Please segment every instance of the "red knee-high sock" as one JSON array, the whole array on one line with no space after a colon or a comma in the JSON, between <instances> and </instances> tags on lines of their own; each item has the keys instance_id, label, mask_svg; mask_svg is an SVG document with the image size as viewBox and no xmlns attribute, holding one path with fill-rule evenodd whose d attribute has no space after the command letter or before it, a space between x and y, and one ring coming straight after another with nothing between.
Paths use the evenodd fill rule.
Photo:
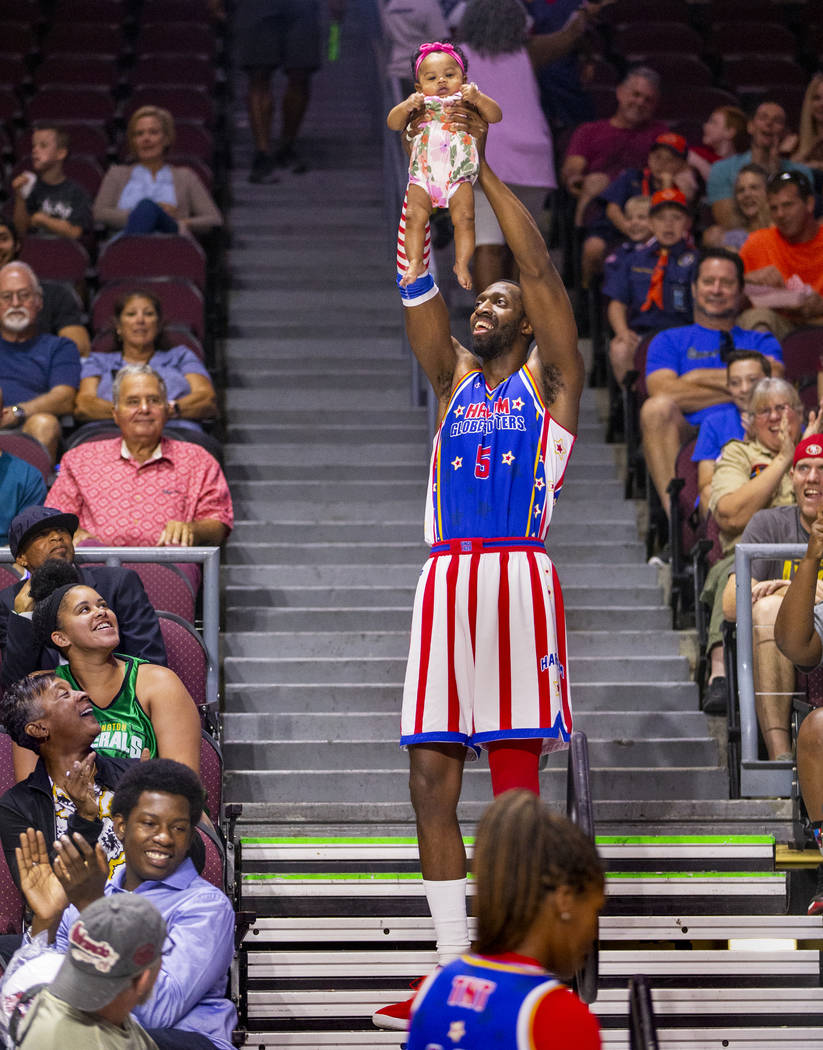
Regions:
<instances>
[{"instance_id":1,"label":"red knee-high sock","mask_svg":"<svg viewBox=\"0 0 823 1050\"><path fill-rule=\"evenodd\" d=\"M398 231L397 246L397 274L402 277L405 273L408 265L405 249L405 235L406 213L408 190L404 197ZM427 222L424 237L423 264L428 272L431 249L431 234L430 223Z\"/></svg>"},{"instance_id":2,"label":"red knee-high sock","mask_svg":"<svg viewBox=\"0 0 823 1050\"><path fill-rule=\"evenodd\" d=\"M540 795L538 768L542 745L542 739L524 739L522 740L503 740L488 744L488 758L491 775L493 794L495 798L509 789L523 788Z\"/></svg>"}]
</instances>

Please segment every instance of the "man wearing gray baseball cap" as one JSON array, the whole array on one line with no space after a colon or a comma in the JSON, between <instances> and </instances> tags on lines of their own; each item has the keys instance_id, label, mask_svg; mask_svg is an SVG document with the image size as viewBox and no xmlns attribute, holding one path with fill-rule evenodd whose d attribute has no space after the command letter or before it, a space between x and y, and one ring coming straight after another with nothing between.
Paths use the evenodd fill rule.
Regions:
<instances>
[{"instance_id":1,"label":"man wearing gray baseball cap","mask_svg":"<svg viewBox=\"0 0 823 1050\"><path fill-rule=\"evenodd\" d=\"M129 1014L150 997L159 970L166 933L166 923L155 906L143 896L135 894L118 894L97 899L83 910L69 929L67 953L52 984L37 995L18 1027L17 1038L20 1050L157 1050L157 1044Z\"/></svg>"}]
</instances>

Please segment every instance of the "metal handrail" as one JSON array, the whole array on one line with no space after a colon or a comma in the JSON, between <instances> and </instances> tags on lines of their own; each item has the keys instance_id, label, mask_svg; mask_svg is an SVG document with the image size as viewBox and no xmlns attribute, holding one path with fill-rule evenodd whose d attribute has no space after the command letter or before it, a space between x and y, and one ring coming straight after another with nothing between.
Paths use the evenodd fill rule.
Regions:
<instances>
[{"instance_id":1,"label":"metal handrail","mask_svg":"<svg viewBox=\"0 0 823 1050\"><path fill-rule=\"evenodd\" d=\"M74 560L80 563L104 563L109 566L118 566L124 562L169 563L174 564L193 563L202 565L203 571L203 639L209 658L206 683L206 699L210 705L219 701L219 645L220 611L219 580L220 547L94 547L76 548ZM14 563L14 559L8 547L0 547L0 564Z\"/></svg>"},{"instance_id":2,"label":"metal handrail","mask_svg":"<svg viewBox=\"0 0 823 1050\"><path fill-rule=\"evenodd\" d=\"M629 980L629 1022L630 1050L659 1050L659 1044L655 1017L650 988L646 977L641 975L634 975Z\"/></svg>"},{"instance_id":3,"label":"metal handrail","mask_svg":"<svg viewBox=\"0 0 823 1050\"><path fill-rule=\"evenodd\" d=\"M583 833L594 842L595 836L592 795L590 785L590 773L587 736L583 731L574 731L571 736L568 754L566 808L567 817L580 828ZM592 1003L597 999L599 975L599 943L596 939L591 950L575 976L575 986L579 997L586 1003Z\"/></svg>"},{"instance_id":4,"label":"metal handrail","mask_svg":"<svg viewBox=\"0 0 823 1050\"><path fill-rule=\"evenodd\" d=\"M740 719L741 745L741 765L740 792L742 797L790 796L793 762L764 760L758 758L758 726L755 707L755 694L753 676L753 626L751 592L751 564L754 558L767 560L793 558L802 558L806 551L805 544L748 544L738 543L735 548L734 570L735 578L737 637L737 673Z\"/></svg>"}]
</instances>

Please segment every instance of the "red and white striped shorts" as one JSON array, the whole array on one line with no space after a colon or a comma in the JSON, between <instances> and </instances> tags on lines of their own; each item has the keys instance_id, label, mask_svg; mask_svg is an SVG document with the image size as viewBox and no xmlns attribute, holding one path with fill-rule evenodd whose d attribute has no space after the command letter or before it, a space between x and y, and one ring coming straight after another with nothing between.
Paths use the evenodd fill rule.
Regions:
<instances>
[{"instance_id":1,"label":"red and white striped shorts","mask_svg":"<svg viewBox=\"0 0 823 1050\"><path fill-rule=\"evenodd\" d=\"M433 545L431 557L423 567L415 598L410 647L403 697L400 744L404 746L428 742L459 742L476 751L486 743L501 739L542 738L544 753L567 746L572 730L563 599L557 574L540 540L501 539L497 540L454 540Z\"/></svg>"}]
</instances>

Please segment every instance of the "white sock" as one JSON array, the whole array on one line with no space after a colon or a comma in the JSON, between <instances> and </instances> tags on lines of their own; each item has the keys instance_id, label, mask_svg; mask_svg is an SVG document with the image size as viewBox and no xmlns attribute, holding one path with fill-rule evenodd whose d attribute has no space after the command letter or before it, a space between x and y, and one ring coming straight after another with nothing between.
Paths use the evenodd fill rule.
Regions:
<instances>
[{"instance_id":1,"label":"white sock","mask_svg":"<svg viewBox=\"0 0 823 1050\"><path fill-rule=\"evenodd\" d=\"M424 889L435 928L439 966L444 966L470 949L468 926L466 898L467 878L453 880L423 880Z\"/></svg>"}]
</instances>

